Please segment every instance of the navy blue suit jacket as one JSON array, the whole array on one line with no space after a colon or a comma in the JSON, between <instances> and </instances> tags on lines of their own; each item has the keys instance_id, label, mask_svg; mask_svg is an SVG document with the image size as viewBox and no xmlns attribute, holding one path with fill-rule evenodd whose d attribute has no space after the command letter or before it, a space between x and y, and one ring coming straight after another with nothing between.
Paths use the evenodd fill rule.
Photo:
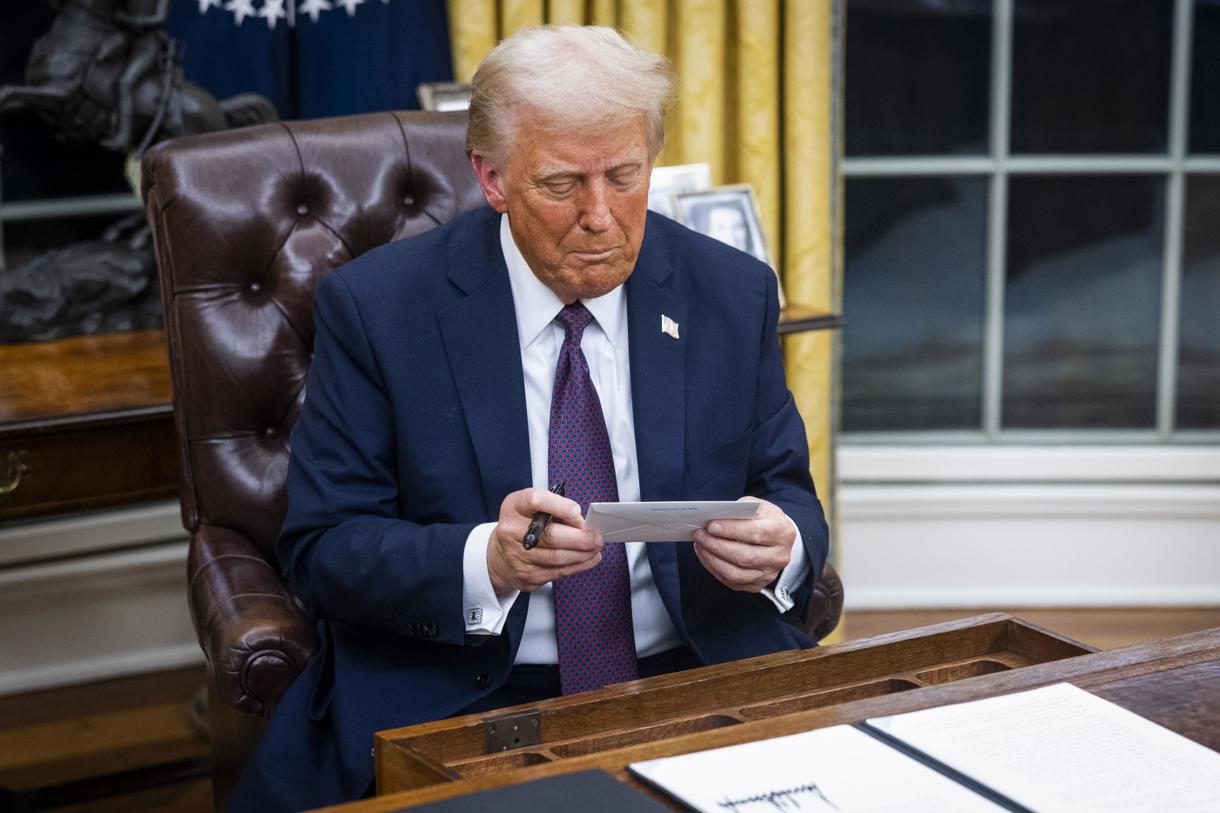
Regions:
<instances>
[{"instance_id":1,"label":"navy blue suit jacket","mask_svg":"<svg viewBox=\"0 0 1220 813\"><path fill-rule=\"evenodd\" d=\"M287 516L279 543L280 562L293 591L319 621L322 650L286 694L234 799L234 807L308 806L358 797L372 778L372 732L452 715L504 683L523 632L529 596L516 600L502 636L466 636L462 602L464 543L475 524L496 520L505 495L532 484L522 367L511 290L499 240L499 214L483 207L413 239L385 245L345 265L318 284L314 309L316 340L304 407L291 439ZM796 604L801 610L827 556L827 527L810 478L805 429L786 385L777 335L778 305L775 277L765 264L650 212L637 265L625 285L638 469L642 500L766 498L794 519L813 568ZM808 636L763 597L726 589L701 566L689 544L652 543L646 549L656 585L677 632L701 661L709 664L813 644ZM678 341L660 331L662 314L680 324Z\"/></svg>"}]
</instances>

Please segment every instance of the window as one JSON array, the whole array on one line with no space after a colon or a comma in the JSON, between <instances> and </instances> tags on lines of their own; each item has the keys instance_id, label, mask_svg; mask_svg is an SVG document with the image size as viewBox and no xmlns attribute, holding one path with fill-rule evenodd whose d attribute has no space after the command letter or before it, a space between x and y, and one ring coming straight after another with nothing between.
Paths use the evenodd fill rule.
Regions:
<instances>
[{"instance_id":1,"label":"window","mask_svg":"<svg viewBox=\"0 0 1220 813\"><path fill-rule=\"evenodd\" d=\"M845 45L845 251L842 424L847 440L1026 442L1220 440L1220 153L1220 1L1204 0L848 0Z\"/></svg>"}]
</instances>

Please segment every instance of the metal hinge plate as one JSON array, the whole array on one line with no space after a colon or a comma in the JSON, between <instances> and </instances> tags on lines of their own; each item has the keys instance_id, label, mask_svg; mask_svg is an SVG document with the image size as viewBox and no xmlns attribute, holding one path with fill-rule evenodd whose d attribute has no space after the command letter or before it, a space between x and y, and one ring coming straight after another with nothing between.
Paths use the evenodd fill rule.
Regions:
<instances>
[{"instance_id":1,"label":"metal hinge plate","mask_svg":"<svg viewBox=\"0 0 1220 813\"><path fill-rule=\"evenodd\" d=\"M539 711L533 710L488 719L484 721L484 753L488 754L541 744L541 720Z\"/></svg>"}]
</instances>

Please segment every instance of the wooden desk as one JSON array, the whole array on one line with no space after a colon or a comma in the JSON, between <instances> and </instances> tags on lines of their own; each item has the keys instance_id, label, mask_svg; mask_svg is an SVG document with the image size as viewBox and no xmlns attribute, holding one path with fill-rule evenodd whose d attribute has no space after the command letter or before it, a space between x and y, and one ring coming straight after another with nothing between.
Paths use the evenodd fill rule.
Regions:
<instances>
[{"instance_id":1,"label":"wooden desk","mask_svg":"<svg viewBox=\"0 0 1220 813\"><path fill-rule=\"evenodd\" d=\"M645 702L647 692L669 692L671 700L696 692L700 682L722 680L732 668L763 674L765 670L811 670L810 664L831 664L821 670L844 679L853 673L866 676L906 669L928 658L961 664L966 640L976 647L997 643L993 634L1003 626L1025 652L1043 661L1000 671L975 668L975 676L873 696L844 696L843 702L669 736L662 726L647 733L646 740L584 754L575 752L551 763L504 765L501 770L454 780L439 763L429 785L328 809L350 813L387 811L513 783L591 768L602 769L645 791L624 769L631 762L713 748L1007 693L1065 681L1097 694L1214 750L1220 750L1220 628L1105 652L1094 652L1000 613L798 653L785 653L610 687L598 693L558 699L504 711L557 710L584 705L594 712L598 702L622 709ZM401 776L402 743L428 744L440 751L457 747L463 726L504 714L500 712L382 732L377 737L379 787L423 778ZM720 697L726 710L741 699Z\"/></svg>"},{"instance_id":2,"label":"wooden desk","mask_svg":"<svg viewBox=\"0 0 1220 813\"><path fill-rule=\"evenodd\" d=\"M163 332L156 330L77 337L53 342L0 345L0 522L177 496L181 477L171 403L172 392Z\"/></svg>"},{"instance_id":3,"label":"wooden desk","mask_svg":"<svg viewBox=\"0 0 1220 813\"><path fill-rule=\"evenodd\" d=\"M812 330L822 330L842 327L845 323L845 319L842 315L816 310L797 304L789 304L781 310L778 334L785 335Z\"/></svg>"}]
</instances>

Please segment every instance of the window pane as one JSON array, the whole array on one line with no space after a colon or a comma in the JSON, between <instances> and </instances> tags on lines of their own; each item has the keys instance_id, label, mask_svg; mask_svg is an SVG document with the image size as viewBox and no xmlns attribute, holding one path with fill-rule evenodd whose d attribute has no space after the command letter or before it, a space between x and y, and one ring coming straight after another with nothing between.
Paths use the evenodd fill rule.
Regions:
<instances>
[{"instance_id":1,"label":"window pane","mask_svg":"<svg viewBox=\"0 0 1220 813\"><path fill-rule=\"evenodd\" d=\"M1196 0L1194 5L1190 123L1189 150L1198 153L1220 153L1220 61L1216 58L1220 50L1220 4L1210 0Z\"/></svg>"},{"instance_id":2,"label":"window pane","mask_svg":"<svg viewBox=\"0 0 1220 813\"><path fill-rule=\"evenodd\" d=\"M1003 425L1008 428L1133 428L1154 426L1163 231L1163 179L1157 177L1028 176L1010 178L1004 332Z\"/></svg>"},{"instance_id":3,"label":"window pane","mask_svg":"<svg viewBox=\"0 0 1220 813\"><path fill-rule=\"evenodd\" d=\"M1220 428L1220 232L1217 228L1217 218L1220 211L1220 176L1195 176L1188 178L1184 230L1179 332L1176 426L1185 429Z\"/></svg>"},{"instance_id":4,"label":"window pane","mask_svg":"<svg viewBox=\"0 0 1220 813\"><path fill-rule=\"evenodd\" d=\"M846 148L848 155L888 155L958 153L982 153L987 150L992 0L957 0L951 4L932 0L849 0L846 30Z\"/></svg>"},{"instance_id":5,"label":"window pane","mask_svg":"<svg viewBox=\"0 0 1220 813\"><path fill-rule=\"evenodd\" d=\"M843 429L847 431L981 429L981 379L985 265L986 180L978 177L953 178L849 179L846 189L844 312L848 320L843 333L844 361Z\"/></svg>"},{"instance_id":6,"label":"window pane","mask_svg":"<svg viewBox=\"0 0 1220 813\"><path fill-rule=\"evenodd\" d=\"M1159 152L1166 150L1170 72L1172 0L1016 0L1014 10L1011 150L1016 153Z\"/></svg>"}]
</instances>

